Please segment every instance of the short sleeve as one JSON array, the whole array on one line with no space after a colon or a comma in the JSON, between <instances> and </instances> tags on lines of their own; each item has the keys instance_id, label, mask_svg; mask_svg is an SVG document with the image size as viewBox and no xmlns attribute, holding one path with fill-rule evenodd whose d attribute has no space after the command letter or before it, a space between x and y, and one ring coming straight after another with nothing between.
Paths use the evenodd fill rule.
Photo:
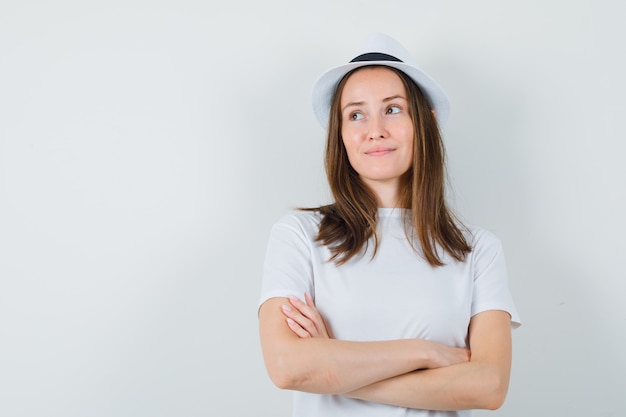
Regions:
<instances>
[{"instance_id":1,"label":"short sleeve","mask_svg":"<svg viewBox=\"0 0 626 417\"><path fill-rule=\"evenodd\" d=\"M474 287L471 312L472 316L487 310L505 310L511 315L511 325L514 329L522 325L509 288L506 264L501 242L495 235L483 230L479 230L474 235L474 248L471 254L473 265L473 273Z\"/></svg>"},{"instance_id":2,"label":"short sleeve","mask_svg":"<svg viewBox=\"0 0 626 417\"><path fill-rule=\"evenodd\" d=\"M294 295L302 298L305 292L314 294L312 258L311 252L312 238L301 216L289 215L274 225L271 230L268 242L263 270L262 285L259 306L269 299L275 297L287 297Z\"/></svg>"}]
</instances>

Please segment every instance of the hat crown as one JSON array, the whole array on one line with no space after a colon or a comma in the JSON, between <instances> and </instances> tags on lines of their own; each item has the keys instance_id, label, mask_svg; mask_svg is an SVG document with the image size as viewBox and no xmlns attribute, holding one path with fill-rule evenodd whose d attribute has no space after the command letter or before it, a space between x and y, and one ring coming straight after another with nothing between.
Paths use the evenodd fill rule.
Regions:
<instances>
[{"instance_id":1,"label":"hat crown","mask_svg":"<svg viewBox=\"0 0 626 417\"><path fill-rule=\"evenodd\" d=\"M365 38L359 47L355 51L351 59L370 53L377 53L389 55L396 58L402 62L413 66L417 66L412 56L404 46L394 39L387 35L382 33L374 33Z\"/></svg>"}]
</instances>

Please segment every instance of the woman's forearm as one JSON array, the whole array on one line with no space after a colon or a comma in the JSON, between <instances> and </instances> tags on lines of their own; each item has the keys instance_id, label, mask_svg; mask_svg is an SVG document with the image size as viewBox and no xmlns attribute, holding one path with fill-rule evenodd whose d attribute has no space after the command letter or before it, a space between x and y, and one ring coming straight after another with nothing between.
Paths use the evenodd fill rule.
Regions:
<instances>
[{"instance_id":1,"label":"woman's forearm","mask_svg":"<svg viewBox=\"0 0 626 417\"><path fill-rule=\"evenodd\" d=\"M472 357L470 362L444 367L413 372L378 382L346 394L349 397L405 407L435 410L490 409L499 408L504 401L508 389L511 361L511 345L510 316L504 311L488 311L479 314L473 318L470 327L470 345L472 349Z\"/></svg>"},{"instance_id":2,"label":"woman's forearm","mask_svg":"<svg viewBox=\"0 0 626 417\"><path fill-rule=\"evenodd\" d=\"M508 386L508 376L502 376L490 369L479 364L470 362L449 367L416 371L378 382L344 395L352 398L394 405L402 407L435 410L494 409L500 408L505 398Z\"/></svg>"},{"instance_id":3,"label":"woman's forearm","mask_svg":"<svg viewBox=\"0 0 626 417\"><path fill-rule=\"evenodd\" d=\"M349 342L330 339L300 339L282 344L281 348L266 356L266 364L270 377L279 388L324 394L342 394L379 381L414 370L429 362L426 350L413 346L410 340L403 340L379 342Z\"/></svg>"},{"instance_id":4,"label":"woman's forearm","mask_svg":"<svg viewBox=\"0 0 626 417\"><path fill-rule=\"evenodd\" d=\"M261 340L266 366L271 379L279 388L326 394L343 394L383 380L419 369L442 366L467 361L470 353L463 349L452 348L424 340L410 339L369 342L355 342L338 340L327 338L300 338L288 328L281 308L289 300L277 298L268 300L261 308L259 313Z\"/></svg>"}]
</instances>

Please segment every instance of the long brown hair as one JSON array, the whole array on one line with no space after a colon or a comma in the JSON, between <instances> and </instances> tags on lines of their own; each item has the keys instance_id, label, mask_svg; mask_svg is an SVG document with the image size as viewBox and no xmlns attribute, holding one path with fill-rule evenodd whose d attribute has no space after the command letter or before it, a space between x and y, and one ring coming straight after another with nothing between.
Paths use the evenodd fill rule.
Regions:
<instances>
[{"instance_id":1,"label":"long brown hair","mask_svg":"<svg viewBox=\"0 0 626 417\"><path fill-rule=\"evenodd\" d=\"M405 73L390 67L385 67L395 72L403 82L409 103L409 110L414 128L413 162L411 168L402 176L399 207L412 209L406 212L405 227L407 238L415 250L433 267L443 265L441 249L458 261L463 261L472 248L465 238L462 225L447 206L445 199L445 152L437 121L426 98L418 86ZM377 201L373 193L361 180L358 173L350 165L341 135L342 125L340 102L343 89L348 78L355 72L370 66L358 68L347 74L339 83L331 102L328 131L325 153L325 169L335 203L307 210L319 211L323 215L316 240L329 247L332 255L330 260L340 266L365 249L371 236L374 241L374 257L378 248L379 242L376 230L378 215ZM419 239L420 250L413 244L415 235Z\"/></svg>"}]
</instances>

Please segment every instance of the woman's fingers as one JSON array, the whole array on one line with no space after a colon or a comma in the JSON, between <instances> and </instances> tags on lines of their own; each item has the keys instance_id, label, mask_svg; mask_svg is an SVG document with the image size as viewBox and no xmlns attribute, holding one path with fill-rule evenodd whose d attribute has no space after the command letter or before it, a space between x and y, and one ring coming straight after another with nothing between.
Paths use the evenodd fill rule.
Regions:
<instances>
[{"instance_id":1,"label":"woman's fingers","mask_svg":"<svg viewBox=\"0 0 626 417\"><path fill-rule=\"evenodd\" d=\"M316 337L318 334L317 329L314 323L308 318L292 303L292 306L287 305L283 305L282 308L283 314L288 318L286 319L291 320L295 323L289 326L293 330L295 324L309 335L306 337ZM301 337L303 337L299 332L295 332Z\"/></svg>"},{"instance_id":2,"label":"woman's fingers","mask_svg":"<svg viewBox=\"0 0 626 417\"><path fill-rule=\"evenodd\" d=\"M314 302L312 298L308 292L305 292L305 301L308 306L315 308L315 306Z\"/></svg>"},{"instance_id":3,"label":"woman's fingers","mask_svg":"<svg viewBox=\"0 0 626 417\"><path fill-rule=\"evenodd\" d=\"M330 333L327 328L326 324L323 318L315 306L315 304L312 298L308 292L305 292L305 301L307 306L313 310L314 317L311 319L316 323L316 327L320 336L327 338L331 338L332 337Z\"/></svg>"},{"instance_id":4,"label":"woman's fingers","mask_svg":"<svg viewBox=\"0 0 626 417\"><path fill-rule=\"evenodd\" d=\"M445 346L441 346L438 350L438 360L434 367L443 367L462 363L469 362L471 354L469 350L464 348L457 348Z\"/></svg>"},{"instance_id":5,"label":"woman's fingers","mask_svg":"<svg viewBox=\"0 0 626 417\"><path fill-rule=\"evenodd\" d=\"M310 301L306 303L294 296L290 296L289 299L292 306L296 308L301 314L314 322L321 317L318 312L314 305L313 301L308 297ZM305 300L307 296L305 293Z\"/></svg>"},{"instance_id":6,"label":"woman's fingers","mask_svg":"<svg viewBox=\"0 0 626 417\"><path fill-rule=\"evenodd\" d=\"M288 318L294 322L289 326L299 337L320 337L329 338L330 336L323 319L316 307L312 298L307 292L305 295L305 302L294 296L289 297L291 305L283 305L283 313ZM298 332L293 329L297 326ZM307 336L302 335L306 332Z\"/></svg>"},{"instance_id":7,"label":"woman's fingers","mask_svg":"<svg viewBox=\"0 0 626 417\"><path fill-rule=\"evenodd\" d=\"M289 327L298 337L303 338L309 338L312 336L291 318L287 318L287 323Z\"/></svg>"}]
</instances>

